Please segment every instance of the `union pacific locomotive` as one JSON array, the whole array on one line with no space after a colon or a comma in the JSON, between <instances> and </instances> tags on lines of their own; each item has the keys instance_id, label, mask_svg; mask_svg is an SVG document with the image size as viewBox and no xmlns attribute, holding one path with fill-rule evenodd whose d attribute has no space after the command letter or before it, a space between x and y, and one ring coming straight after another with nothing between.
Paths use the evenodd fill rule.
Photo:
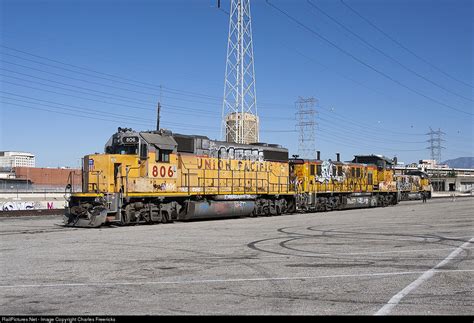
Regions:
<instances>
[{"instance_id":1,"label":"union pacific locomotive","mask_svg":"<svg viewBox=\"0 0 474 323\"><path fill-rule=\"evenodd\" d=\"M392 160L376 155L358 156L350 163L341 162L338 156L336 161L309 160L289 157L287 149L277 145L259 143L248 145L212 140L204 136L177 134L167 130L137 132L127 128L120 128L105 144L105 153L87 155L83 158L82 183L82 193L70 192L64 219L66 226L97 227L105 223L125 224L167 222L179 220L249 216L265 216L286 213L335 210L351 208L384 206L397 204L401 196L393 177Z\"/></svg>"},{"instance_id":2,"label":"union pacific locomotive","mask_svg":"<svg viewBox=\"0 0 474 323\"><path fill-rule=\"evenodd\" d=\"M431 182L427 173L419 170L412 170L403 173L405 174L398 174L394 175L394 179L396 180L401 200L416 200L421 199L424 194L426 198L431 198L431 191L432 189Z\"/></svg>"}]
</instances>

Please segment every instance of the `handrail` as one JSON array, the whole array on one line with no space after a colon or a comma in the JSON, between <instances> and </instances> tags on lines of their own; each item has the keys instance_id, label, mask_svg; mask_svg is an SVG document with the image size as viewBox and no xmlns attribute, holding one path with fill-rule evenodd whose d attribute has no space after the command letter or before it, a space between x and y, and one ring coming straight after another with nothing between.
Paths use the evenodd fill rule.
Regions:
<instances>
[{"instance_id":1,"label":"handrail","mask_svg":"<svg viewBox=\"0 0 474 323\"><path fill-rule=\"evenodd\" d=\"M139 169L142 167L140 166L132 167L126 166L126 189L125 196L128 197L128 177L130 170L135 169ZM124 177L122 176L121 176L122 178ZM121 168L121 165L120 166Z\"/></svg>"},{"instance_id":2,"label":"handrail","mask_svg":"<svg viewBox=\"0 0 474 323\"><path fill-rule=\"evenodd\" d=\"M102 170L88 170L87 173L97 173L97 178L96 189L96 193L99 193L100 181L100 176L99 176L102 172ZM88 185L92 185L92 187L94 183L88 183Z\"/></svg>"},{"instance_id":3,"label":"handrail","mask_svg":"<svg viewBox=\"0 0 474 323\"><path fill-rule=\"evenodd\" d=\"M179 154L178 156L178 160L181 171L182 185L187 186L188 195L191 193L191 188L200 188L200 190L203 194L210 193L213 191L219 194L223 191L233 194L235 193L236 185L234 185L235 181L238 180L237 187L242 188L243 194L250 193L249 190L257 194L265 190L264 188L266 185L266 193L269 193L272 189L280 193L283 191L290 192L290 184L288 181L287 176L276 174L274 169L267 171L263 171L260 173L267 173L267 178L259 178L259 171L255 169L255 178L249 177L248 178L247 173L253 173L242 169L234 170L236 169L227 170L232 175L229 177L221 178L221 171L219 163L219 157L217 163L217 176L210 176L205 167L201 169L193 167L187 167ZM191 175L197 175L197 182L198 186L191 186ZM270 172L275 178L275 182L270 181ZM243 177L237 177L236 179L235 173L239 174L243 173ZM225 184L221 186L221 180L225 180ZM207 181L209 181L212 180L211 185L207 185ZM250 180L250 186L247 186L247 180ZM275 185L279 185L277 189L275 189ZM190 173L191 170L198 172ZM229 187L229 181L231 181L231 185ZM186 181L185 183L183 180L183 176ZM287 190L283 190L285 186Z\"/></svg>"}]
</instances>

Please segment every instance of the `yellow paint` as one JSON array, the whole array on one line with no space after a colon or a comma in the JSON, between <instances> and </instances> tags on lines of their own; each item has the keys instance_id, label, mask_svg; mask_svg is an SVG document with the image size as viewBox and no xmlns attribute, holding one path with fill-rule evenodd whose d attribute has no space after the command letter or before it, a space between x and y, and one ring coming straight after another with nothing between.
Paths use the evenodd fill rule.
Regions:
<instances>
[{"instance_id":1,"label":"yellow paint","mask_svg":"<svg viewBox=\"0 0 474 323\"><path fill-rule=\"evenodd\" d=\"M375 166L366 166L358 164L346 164L330 163L324 162L326 166L326 174L324 171L323 163L319 161L306 161L301 164L295 164L294 168L294 172L296 176L296 181L295 185L298 192L314 193L331 192L370 192L379 191L396 192L396 184L393 180L391 170L386 170L378 171ZM369 180L369 174L371 174L371 180Z\"/></svg>"},{"instance_id":2,"label":"yellow paint","mask_svg":"<svg viewBox=\"0 0 474 323\"><path fill-rule=\"evenodd\" d=\"M85 156L85 170L87 174L87 193L111 193L122 192L126 195L139 195L162 196L167 195L171 196L194 195L227 194L275 194L290 193L288 182L288 163L280 162L220 159L190 154L170 154L170 162L156 162L155 153L151 152L146 160L140 160L137 155L99 154Z\"/></svg>"}]
</instances>

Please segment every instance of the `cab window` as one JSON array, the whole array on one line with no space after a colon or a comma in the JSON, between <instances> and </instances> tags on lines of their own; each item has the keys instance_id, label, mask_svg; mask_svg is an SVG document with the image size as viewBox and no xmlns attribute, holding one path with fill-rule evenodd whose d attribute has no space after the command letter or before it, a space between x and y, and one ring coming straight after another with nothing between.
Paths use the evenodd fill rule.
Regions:
<instances>
[{"instance_id":1,"label":"cab window","mask_svg":"<svg viewBox=\"0 0 474 323\"><path fill-rule=\"evenodd\" d=\"M169 163L170 159L169 158L171 151L169 150L157 149L156 152L156 161L159 162L164 162Z\"/></svg>"},{"instance_id":2,"label":"cab window","mask_svg":"<svg viewBox=\"0 0 474 323\"><path fill-rule=\"evenodd\" d=\"M147 159L148 155L148 147L146 143L142 143L140 146L140 159L145 160Z\"/></svg>"}]
</instances>

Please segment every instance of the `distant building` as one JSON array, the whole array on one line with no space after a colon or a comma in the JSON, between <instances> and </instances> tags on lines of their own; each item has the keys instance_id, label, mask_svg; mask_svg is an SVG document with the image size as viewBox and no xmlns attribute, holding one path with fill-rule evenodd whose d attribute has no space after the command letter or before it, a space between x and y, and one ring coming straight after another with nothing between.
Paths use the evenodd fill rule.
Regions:
<instances>
[{"instance_id":1,"label":"distant building","mask_svg":"<svg viewBox=\"0 0 474 323\"><path fill-rule=\"evenodd\" d=\"M9 171L16 167L35 167L35 155L31 153L26 152L4 151L0 151L0 170Z\"/></svg>"},{"instance_id":2,"label":"distant building","mask_svg":"<svg viewBox=\"0 0 474 323\"><path fill-rule=\"evenodd\" d=\"M438 164L436 160L419 160L419 162L418 166L420 169L427 168L448 168L448 165L440 164Z\"/></svg>"},{"instance_id":3,"label":"distant building","mask_svg":"<svg viewBox=\"0 0 474 323\"><path fill-rule=\"evenodd\" d=\"M81 185L81 169L50 168L38 168L20 167L16 167L14 171L16 175L16 178L26 179L30 180L33 184L37 185L48 186L56 186L65 187L68 183L70 181L72 185Z\"/></svg>"}]
</instances>

